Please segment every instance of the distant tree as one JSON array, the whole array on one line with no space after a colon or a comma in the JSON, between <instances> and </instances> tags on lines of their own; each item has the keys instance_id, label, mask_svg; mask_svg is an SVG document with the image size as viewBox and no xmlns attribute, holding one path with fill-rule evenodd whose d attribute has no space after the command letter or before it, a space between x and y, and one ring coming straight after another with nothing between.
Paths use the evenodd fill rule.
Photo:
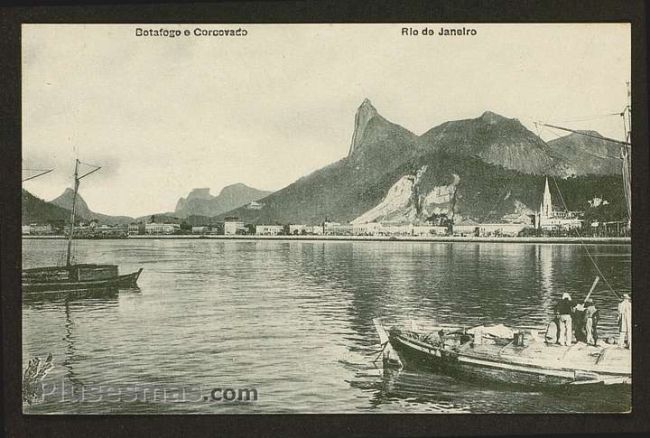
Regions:
<instances>
[{"instance_id":1,"label":"distant tree","mask_svg":"<svg viewBox=\"0 0 650 438\"><path fill-rule=\"evenodd\" d=\"M183 232L191 232L192 226L192 225L185 221L182 221L180 225L180 230Z\"/></svg>"}]
</instances>

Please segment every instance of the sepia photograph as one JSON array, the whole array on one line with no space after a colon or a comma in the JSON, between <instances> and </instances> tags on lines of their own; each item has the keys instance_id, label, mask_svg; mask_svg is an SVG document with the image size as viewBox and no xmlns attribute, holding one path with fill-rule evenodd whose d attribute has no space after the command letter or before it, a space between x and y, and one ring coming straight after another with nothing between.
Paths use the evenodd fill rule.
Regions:
<instances>
[{"instance_id":1,"label":"sepia photograph","mask_svg":"<svg viewBox=\"0 0 650 438\"><path fill-rule=\"evenodd\" d=\"M21 292L22 413L39 415L302 414L630 414L632 407L632 147L632 36L630 23L416 23L166 24L21 24L22 226Z\"/></svg>"}]
</instances>

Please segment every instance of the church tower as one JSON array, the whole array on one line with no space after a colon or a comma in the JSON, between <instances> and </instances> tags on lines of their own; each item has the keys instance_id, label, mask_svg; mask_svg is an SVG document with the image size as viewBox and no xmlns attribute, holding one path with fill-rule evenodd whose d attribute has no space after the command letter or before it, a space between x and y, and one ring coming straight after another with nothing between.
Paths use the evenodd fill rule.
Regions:
<instances>
[{"instance_id":1,"label":"church tower","mask_svg":"<svg viewBox=\"0 0 650 438\"><path fill-rule=\"evenodd\" d=\"M545 184L544 192L539 212L540 218L540 224L551 218L553 215L552 200L549 188L548 177L546 177Z\"/></svg>"}]
</instances>

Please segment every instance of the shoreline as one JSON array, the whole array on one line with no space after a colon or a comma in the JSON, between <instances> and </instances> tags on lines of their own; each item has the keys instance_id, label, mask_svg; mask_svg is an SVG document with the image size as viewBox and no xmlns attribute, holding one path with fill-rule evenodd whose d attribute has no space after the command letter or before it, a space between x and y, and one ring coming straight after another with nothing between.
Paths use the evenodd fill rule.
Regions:
<instances>
[{"instance_id":1,"label":"shoreline","mask_svg":"<svg viewBox=\"0 0 650 438\"><path fill-rule=\"evenodd\" d=\"M126 238L86 239L73 239L77 240L93 240L97 241L106 240L228 240L247 240L251 241L264 240L307 241L376 241L399 242L427 242L450 243L454 242L495 243L544 243L567 244L631 244L631 237L584 237L580 238L574 237L482 237L460 236L433 236L429 237L417 236L321 236L316 235L300 236L235 235L231 236L221 235L137 235ZM44 235L40 236L30 235L23 235L21 239L67 239L62 235Z\"/></svg>"}]
</instances>

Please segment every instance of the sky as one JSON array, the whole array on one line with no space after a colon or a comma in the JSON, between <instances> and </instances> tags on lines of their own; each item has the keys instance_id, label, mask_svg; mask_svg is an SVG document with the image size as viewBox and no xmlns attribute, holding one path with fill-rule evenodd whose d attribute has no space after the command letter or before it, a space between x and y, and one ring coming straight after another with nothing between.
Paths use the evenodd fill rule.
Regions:
<instances>
[{"instance_id":1,"label":"sky","mask_svg":"<svg viewBox=\"0 0 650 438\"><path fill-rule=\"evenodd\" d=\"M608 137L622 139L624 132L621 116L610 115L622 111L627 103L626 82L630 80L630 29L628 24L410 24L104 25L25 24L22 29L22 145L24 169L55 169L52 173L24 183L23 188L49 201L71 186L75 157L103 168L82 181L80 193L94 212L135 217L174 210L177 200L193 188L208 187L215 196L225 186L240 182L259 189L277 190L326 165L345 157L350 147L356 109L368 97L381 115L419 135L446 121L479 117L486 109L519 121L548 141L564 134L547 128L537 131L534 121L554 123L571 128L595 130ZM441 28L475 28L474 36L422 35L423 27L437 31ZM137 36L137 28L189 31L189 37ZM194 30L245 29L247 36L195 36ZM419 35L402 35L405 26L419 31Z\"/></svg>"}]
</instances>

